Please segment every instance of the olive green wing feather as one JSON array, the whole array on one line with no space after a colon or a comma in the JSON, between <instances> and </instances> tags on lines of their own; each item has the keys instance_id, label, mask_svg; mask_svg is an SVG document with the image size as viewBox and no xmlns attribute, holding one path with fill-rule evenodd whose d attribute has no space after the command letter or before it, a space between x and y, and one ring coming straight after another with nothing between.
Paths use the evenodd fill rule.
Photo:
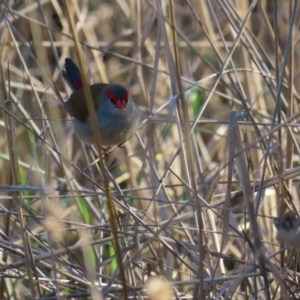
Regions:
<instances>
[{"instance_id":1,"label":"olive green wing feather","mask_svg":"<svg viewBox=\"0 0 300 300\"><path fill-rule=\"evenodd\" d=\"M87 104L85 96L84 90L79 90L81 91L76 91L72 93L69 99L65 103L65 108L71 116L83 122L84 122L89 115L88 110ZM100 99L103 91L108 84L101 83L97 83L90 86L91 90L92 98L95 110L97 110L100 104Z\"/></svg>"}]
</instances>

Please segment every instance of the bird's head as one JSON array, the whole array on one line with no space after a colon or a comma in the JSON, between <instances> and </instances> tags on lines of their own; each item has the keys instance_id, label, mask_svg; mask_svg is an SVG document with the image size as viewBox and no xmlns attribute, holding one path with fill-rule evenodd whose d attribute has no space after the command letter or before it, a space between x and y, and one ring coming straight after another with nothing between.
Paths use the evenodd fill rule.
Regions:
<instances>
[{"instance_id":1,"label":"bird's head","mask_svg":"<svg viewBox=\"0 0 300 300\"><path fill-rule=\"evenodd\" d=\"M115 107L119 109L123 109L127 107L126 106L130 97L128 90L123 86L119 84L110 84L104 89L103 94L104 98L112 103Z\"/></svg>"}]
</instances>

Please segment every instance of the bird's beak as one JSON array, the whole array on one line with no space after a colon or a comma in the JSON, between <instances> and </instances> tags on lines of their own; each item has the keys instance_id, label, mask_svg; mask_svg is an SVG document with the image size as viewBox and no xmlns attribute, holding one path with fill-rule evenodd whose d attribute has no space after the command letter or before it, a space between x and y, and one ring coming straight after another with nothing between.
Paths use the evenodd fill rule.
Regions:
<instances>
[{"instance_id":1,"label":"bird's beak","mask_svg":"<svg viewBox=\"0 0 300 300\"><path fill-rule=\"evenodd\" d=\"M120 109L124 109L126 105L126 103L125 99L118 99L116 103L116 107Z\"/></svg>"}]
</instances>

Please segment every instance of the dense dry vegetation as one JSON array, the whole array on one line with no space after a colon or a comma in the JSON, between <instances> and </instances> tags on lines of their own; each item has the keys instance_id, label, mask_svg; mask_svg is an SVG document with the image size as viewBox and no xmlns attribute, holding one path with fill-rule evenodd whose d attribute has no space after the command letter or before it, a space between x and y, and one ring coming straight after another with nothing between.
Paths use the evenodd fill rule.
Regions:
<instances>
[{"instance_id":1,"label":"dense dry vegetation","mask_svg":"<svg viewBox=\"0 0 300 300\"><path fill-rule=\"evenodd\" d=\"M1 265L0 270L0 299L192 299L297 299L299 295L299 258L300 238L298 231L300 156L298 123L299 115L299 6L297 0L221 0L41 0L7 1L1 0L1 27L0 158L0 230ZM125 148L114 147L109 158L104 160L98 151L81 143L74 134L71 119L62 105L71 92L62 79L61 72L66 56L78 61L82 56L91 82L117 82L126 85L140 107L142 114L142 123L136 135L127 142Z\"/></svg>"}]
</instances>

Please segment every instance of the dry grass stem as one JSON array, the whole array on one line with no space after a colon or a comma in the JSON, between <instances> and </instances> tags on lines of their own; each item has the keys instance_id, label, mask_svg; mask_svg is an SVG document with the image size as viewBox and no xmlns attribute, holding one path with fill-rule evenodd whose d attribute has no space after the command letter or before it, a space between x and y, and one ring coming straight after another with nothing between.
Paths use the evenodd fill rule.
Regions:
<instances>
[{"instance_id":1,"label":"dry grass stem","mask_svg":"<svg viewBox=\"0 0 300 300\"><path fill-rule=\"evenodd\" d=\"M0 110L0 167L0 233L1 261L0 299L244 299L298 299L300 263L299 178L300 174L299 95L299 1L168 0L142 1L117 0L105 1L89 0L1 1L0 36ZM135 136L126 142L125 148L112 147L105 160L102 156L101 139L92 147L86 147L74 133L70 115L65 111L63 103L71 95L60 74L66 57L72 58L80 68L86 88L90 83L106 82L120 83L126 86L140 108L142 119ZM90 101L90 115L95 112Z\"/></svg>"}]
</instances>

